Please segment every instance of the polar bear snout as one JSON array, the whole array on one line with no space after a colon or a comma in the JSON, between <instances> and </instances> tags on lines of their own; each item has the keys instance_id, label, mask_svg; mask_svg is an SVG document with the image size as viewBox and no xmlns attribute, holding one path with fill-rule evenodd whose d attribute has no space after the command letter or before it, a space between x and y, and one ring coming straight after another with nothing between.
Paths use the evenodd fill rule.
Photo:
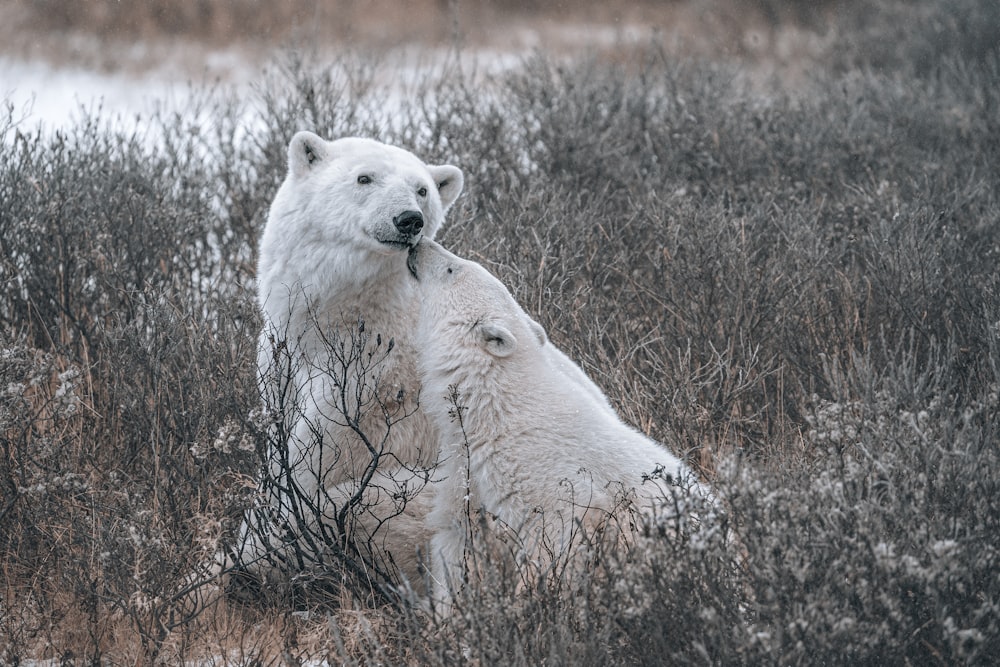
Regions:
<instances>
[{"instance_id":1,"label":"polar bear snout","mask_svg":"<svg viewBox=\"0 0 1000 667\"><path fill-rule=\"evenodd\" d=\"M407 236L414 236L422 230L424 225L424 219L421 211L407 210L398 215L393 218L393 224L399 232Z\"/></svg>"},{"instance_id":2,"label":"polar bear snout","mask_svg":"<svg viewBox=\"0 0 1000 667\"><path fill-rule=\"evenodd\" d=\"M413 278L419 280L419 276L417 272L417 265L418 261L417 254L421 244L419 243L413 245L409 248L406 265Z\"/></svg>"},{"instance_id":3,"label":"polar bear snout","mask_svg":"<svg viewBox=\"0 0 1000 667\"><path fill-rule=\"evenodd\" d=\"M439 284L446 279L450 285L460 270L462 260L445 249L437 242L424 237L418 243L411 245L408 252L407 267L414 279L421 280L428 276Z\"/></svg>"}]
</instances>

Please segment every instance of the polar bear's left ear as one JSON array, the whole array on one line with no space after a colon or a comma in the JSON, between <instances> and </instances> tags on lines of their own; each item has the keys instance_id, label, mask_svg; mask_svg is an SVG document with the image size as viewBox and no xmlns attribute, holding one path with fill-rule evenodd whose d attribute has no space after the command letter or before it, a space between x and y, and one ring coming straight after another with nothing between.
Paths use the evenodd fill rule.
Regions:
<instances>
[{"instance_id":1,"label":"polar bear's left ear","mask_svg":"<svg viewBox=\"0 0 1000 667\"><path fill-rule=\"evenodd\" d=\"M480 343L485 350L494 357L501 358L507 357L514 352L517 346L517 340L510 330L498 323L492 322L485 322L477 325L477 330L479 337Z\"/></svg>"},{"instance_id":2,"label":"polar bear's left ear","mask_svg":"<svg viewBox=\"0 0 1000 667\"><path fill-rule=\"evenodd\" d=\"M329 151L327 142L317 135L308 131L299 131L291 140L288 151L288 169L296 178L301 177L308 173L314 166L328 157Z\"/></svg>"},{"instance_id":3,"label":"polar bear's left ear","mask_svg":"<svg viewBox=\"0 0 1000 667\"><path fill-rule=\"evenodd\" d=\"M446 212L456 200L462 191L464 186L464 176L462 171L457 167L450 165L442 165L430 166L429 164L428 169L438 189L443 209Z\"/></svg>"}]
</instances>

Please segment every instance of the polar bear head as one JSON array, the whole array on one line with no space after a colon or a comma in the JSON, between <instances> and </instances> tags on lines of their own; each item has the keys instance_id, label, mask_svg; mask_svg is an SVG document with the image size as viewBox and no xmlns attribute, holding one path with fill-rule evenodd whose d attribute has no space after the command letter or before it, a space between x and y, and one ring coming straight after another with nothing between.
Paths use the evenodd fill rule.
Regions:
<instances>
[{"instance_id":1,"label":"polar bear head","mask_svg":"<svg viewBox=\"0 0 1000 667\"><path fill-rule=\"evenodd\" d=\"M416 339L421 368L428 382L435 380L445 388L451 384L480 387L519 369L539 364L546 341L545 330L523 310L503 284L478 263L459 258L432 241L425 239L410 249L407 265L419 285L417 289L421 307Z\"/></svg>"},{"instance_id":2,"label":"polar bear head","mask_svg":"<svg viewBox=\"0 0 1000 667\"><path fill-rule=\"evenodd\" d=\"M446 213L462 191L464 180L461 170L452 165L428 165L407 150L369 139L352 137L329 141L304 130L293 137L288 148L288 173L274 200L261 245L259 276L275 276L284 282L313 280L335 267L339 277L331 281L336 286L350 280L361 282L381 272L386 261L398 267L402 279L405 270L403 252L423 237L432 238L443 223Z\"/></svg>"}]
</instances>

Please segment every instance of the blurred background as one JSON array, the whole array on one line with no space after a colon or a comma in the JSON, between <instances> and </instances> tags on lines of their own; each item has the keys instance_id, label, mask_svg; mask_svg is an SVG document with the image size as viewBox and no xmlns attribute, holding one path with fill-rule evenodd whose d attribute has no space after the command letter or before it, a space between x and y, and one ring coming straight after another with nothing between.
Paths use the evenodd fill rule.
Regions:
<instances>
[{"instance_id":1,"label":"blurred background","mask_svg":"<svg viewBox=\"0 0 1000 667\"><path fill-rule=\"evenodd\" d=\"M610 32L659 31L692 47L697 45L733 55L745 47L765 47L757 33L791 22L822 30L832 14L858 3L847 0L640 0L622 1L574 0L546 3L517 0L420 0L359 2L355 0L292 0L280 3L266 3L255 0L151 0L147 1L89 0L80 3L67 0L7 0L1 3L5 50L56 59L101 56L81 51L89 37L105 47L170 40L193 41L208 47L232 46L269 47L287 40L311 40L324 46L365 45L391 48L405 44L442 45L463 41L467 46L515 49L539 45L576 51L606 41ZM112 68L121 64L108 61L100 64Z\"/></svg>"},{"instance_id":2,"label":"blurred background","mask_svg":"<svg viewBox=\"0 0 1000 667\"><path fill-rule=\"evenodd\" d=\"M647 0L627 1L569 0L550 4L519 0L291 0L279 3L254 0L1 0L0 5L0 94L19 108L29 108L36 121L57 126L67 123L77 108L101 103L104 109L128 114L145 112L153 99L182 99L188 83L220 82L240 86L251 84L277 52L291 48L332 55L349 50L414 62L436 62L450 53L487 72L514 65L535 50L564 55L582 54L618 58L621 48L652 41L671 55L739 62L762 81L776 73L791 82L838 47L846 17L858 26L862 16L906 3L865 3L852 0Z\"/></svg>"},{"instance_id":3,"label":"blurred background","mask_svg":"<svg viewBox=\"0 0 1000 667\"><path fill-rule=\"evenodd\" d=\"M278 52L292 49L331 56L348 51L400 58L409 65L435 64L448 55L460 54L464 63L488 73L511 67L537 49L553 54L619 57L637 44L652 44L672 57L736 64L759 84L797 87L814 68L843 73L857 67L930 71L943 57L976 58L996 48L1000 3L977 0L701 0L569 0L543 3L524 0L291 0L279 3L251 0L0 0L0 96L45 125L63 126L81 105L132 114L147 111L152 99L184 101L189 83L252 84Z\"/></svg>"}]
</instances>

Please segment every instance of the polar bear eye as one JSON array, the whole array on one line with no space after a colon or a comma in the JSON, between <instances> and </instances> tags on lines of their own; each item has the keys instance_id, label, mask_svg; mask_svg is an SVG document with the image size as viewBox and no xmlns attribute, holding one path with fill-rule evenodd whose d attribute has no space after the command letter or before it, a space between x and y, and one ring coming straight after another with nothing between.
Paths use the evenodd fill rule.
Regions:
<instances>
[{"instance_id":1,"label":"polar bear eye","mask_svg":"<svg viewBox=\"0 0 1000 667\"><path fill-rule=\"evenodd\" d=\"M367 174L362 174L357 177L357 183L361 185L367 185L372 183L372 177Z\"/></svg>"},{"instance_id":2,"label":"polar bear eye","mask_svg":"<svg viewBox=\"0 0 1000 667\"><path fill-rule=\"evenodd\" d=\"M422 197L426 197L428 192L426 187L420 187L417 191L418 196Z\"/></svg>"}]
</instances>

